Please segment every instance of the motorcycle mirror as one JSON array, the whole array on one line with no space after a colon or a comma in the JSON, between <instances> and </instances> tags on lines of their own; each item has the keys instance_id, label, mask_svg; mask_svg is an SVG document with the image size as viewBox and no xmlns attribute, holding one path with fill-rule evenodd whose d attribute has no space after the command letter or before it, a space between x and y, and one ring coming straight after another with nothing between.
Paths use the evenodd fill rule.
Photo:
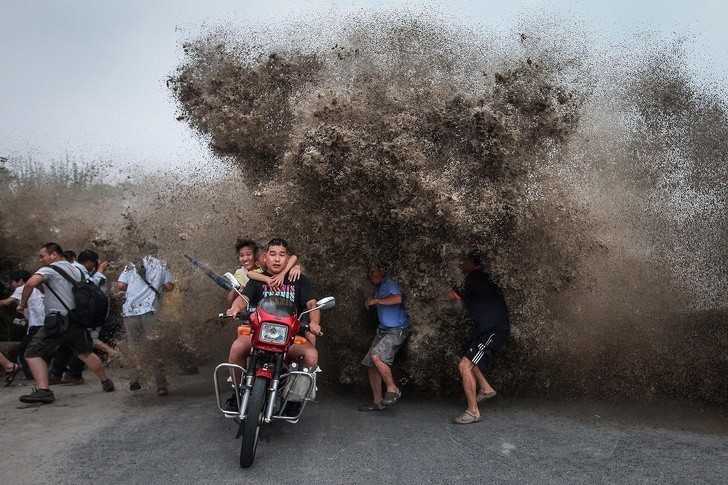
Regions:
<instances>
[{"instance_id":1,"label":"motorcycle mirror","mask_svg":"<svg viewBox=\"0 0 728 485\"><path fill-rule=\"evenodd\" d=\"M328 296L318 300L316 306L323 310L333 308L335 305L335 298L332 296Z\"/></svg>"},{"instance_id":2,"label":"motorcycle mirror","mask_svg":"<svg viewBox=\"0 0 728 485\"><path fill-rule=\"evenodd\" d=\"M239 289L241 286L237 279L236 279L234 275L229 272L228 272L223 275L226 280L231 284L233 288L235 288Z\"/></svg>"}]
</instances>

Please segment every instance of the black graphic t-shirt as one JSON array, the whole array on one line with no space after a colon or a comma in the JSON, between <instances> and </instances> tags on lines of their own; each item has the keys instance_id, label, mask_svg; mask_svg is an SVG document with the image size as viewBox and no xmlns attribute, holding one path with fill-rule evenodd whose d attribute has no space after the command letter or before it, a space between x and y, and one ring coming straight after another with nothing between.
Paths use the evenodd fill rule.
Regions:
<instances>
[{"instance_id":1,"label":"black graphic t-shirt","mask_svg":"<svg viewBox=\"0 0 728 485\"><path fill-rule=\"evenodd\" d=\"M283 284L279 288L273 289L266 284L255 280L249 280L243 291L243 295L247 297L249 301L249 307L256 307L263 298L274 296L282 297L293 303L296 307L299 314L307 309L307 302L314 299L312 287L310 281L305 275L301 275L297 281L292 282L286 277ZM264 273L268 276L272 275Z\"/></svg>"}]
</instances>

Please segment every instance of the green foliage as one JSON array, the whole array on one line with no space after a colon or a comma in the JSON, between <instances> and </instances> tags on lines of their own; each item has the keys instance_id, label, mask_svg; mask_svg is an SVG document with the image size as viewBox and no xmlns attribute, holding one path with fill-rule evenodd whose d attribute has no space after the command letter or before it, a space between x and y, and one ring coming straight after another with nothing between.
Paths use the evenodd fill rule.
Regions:
<instances>
[{"instance_id":1,"label":"green foliage","mask_svg":"<svg viewBox=\"0 0 728 485\"><path fill-rule=\"evenodd\" d=\"M86 189L103 183L105 175L110 164L102 161L80 162L71 158L67 155L64 159L53 161L49 163L43 163L33 159L31 157L11 159L8 164L8 173L12 175L12 182L11 187L15 190L28 190L47 185L77 189Z\"/></svg>"},{"instance_id":2,"label":"green foliage","mask_svg":"<svg viewBox=\"0 0 728 485\"><path fill-rule=\"evenodd\" d=\"M5 188L0 195L0 204L4 209L0 217L0 270L16 269L21 264L29 266L35 263L35 255L39 246L47 241L58 241L75 247L93 240L98 216L96 207L119 188L104 182L108 169L108 162L81 162L67 158L49 163L42 163L29 158L9 159L0 172Z\"/></svg>"}]
</instances>

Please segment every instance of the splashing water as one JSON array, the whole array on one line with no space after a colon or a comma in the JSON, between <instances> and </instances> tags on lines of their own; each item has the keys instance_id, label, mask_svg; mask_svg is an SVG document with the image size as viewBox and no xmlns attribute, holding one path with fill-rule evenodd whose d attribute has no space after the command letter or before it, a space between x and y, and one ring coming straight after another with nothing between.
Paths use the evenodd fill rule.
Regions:
<instances>
[{"instance_id":1,"label":"splashing water","mask_svg":"<svg viewBox=\"0 0 728 485\"><path fill-rule=\"evenodd\" d=\"M338 308L323 317L328 336L320 341L322 366L341 383L363 382L365 375L359 364L374 328L362 305L367 292L366 267L381 260L404 287L415 330L401 364L402 380L440 394L458 389L454 364L467 324L459 311L444 300L446 290L461 279L455 264L459 251L476 247L486 254L511 308L514 336L489 377L505 392L649 396L670 395L726 402L728 274L727 165L728 144L725 97L690 77L680 43L638 46L606 56L584 46L590 42L580 33L535 26L513 35L514 41L419 16L395 13L351 18L334 26L282 27L266 37L246 31L213 30L184 44L185 59L168 82L184 119L236 170L216 181L149 181L143 196L100 227L124 242L115 251L130 258L144 240L156 240L180 278L180 290L166 304L170 328L200 354L222 357L232 334L210 339L217 331L203 323L222 306L220 291L185 265L183 252L199 255L222 272L235 263L231 243L240 235L287 237L317 284L318 295L335 294Z\"/></svg>"}]
</instances>

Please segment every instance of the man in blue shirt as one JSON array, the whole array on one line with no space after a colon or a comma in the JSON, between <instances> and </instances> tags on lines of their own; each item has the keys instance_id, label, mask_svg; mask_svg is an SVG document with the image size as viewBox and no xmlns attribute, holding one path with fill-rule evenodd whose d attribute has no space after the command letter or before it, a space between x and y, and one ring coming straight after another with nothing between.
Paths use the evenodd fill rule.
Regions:
<instances>
[{"instance_id":1,"label":"man in blue shirt","mask_svg":"<svg viewBox=\"0 0 728 485\"><path fill-rule=\"evenodd\" d=\"M369 280L375 286L374 296L366 301L367 309L376 306L379 324L376 335L368 352L362 361L363 366L368 367L368 376L373 398L372 403L361 406L359 411L380 411L396 403L401 397L401 392L393 380L391 369L395 355L405 341L409 333L409 318L404 305L401 291L399 285L379 268L372 268L369 273ZM386 392L382 396L382 382L386 387Z\"/></svg>"}]
</instances>

